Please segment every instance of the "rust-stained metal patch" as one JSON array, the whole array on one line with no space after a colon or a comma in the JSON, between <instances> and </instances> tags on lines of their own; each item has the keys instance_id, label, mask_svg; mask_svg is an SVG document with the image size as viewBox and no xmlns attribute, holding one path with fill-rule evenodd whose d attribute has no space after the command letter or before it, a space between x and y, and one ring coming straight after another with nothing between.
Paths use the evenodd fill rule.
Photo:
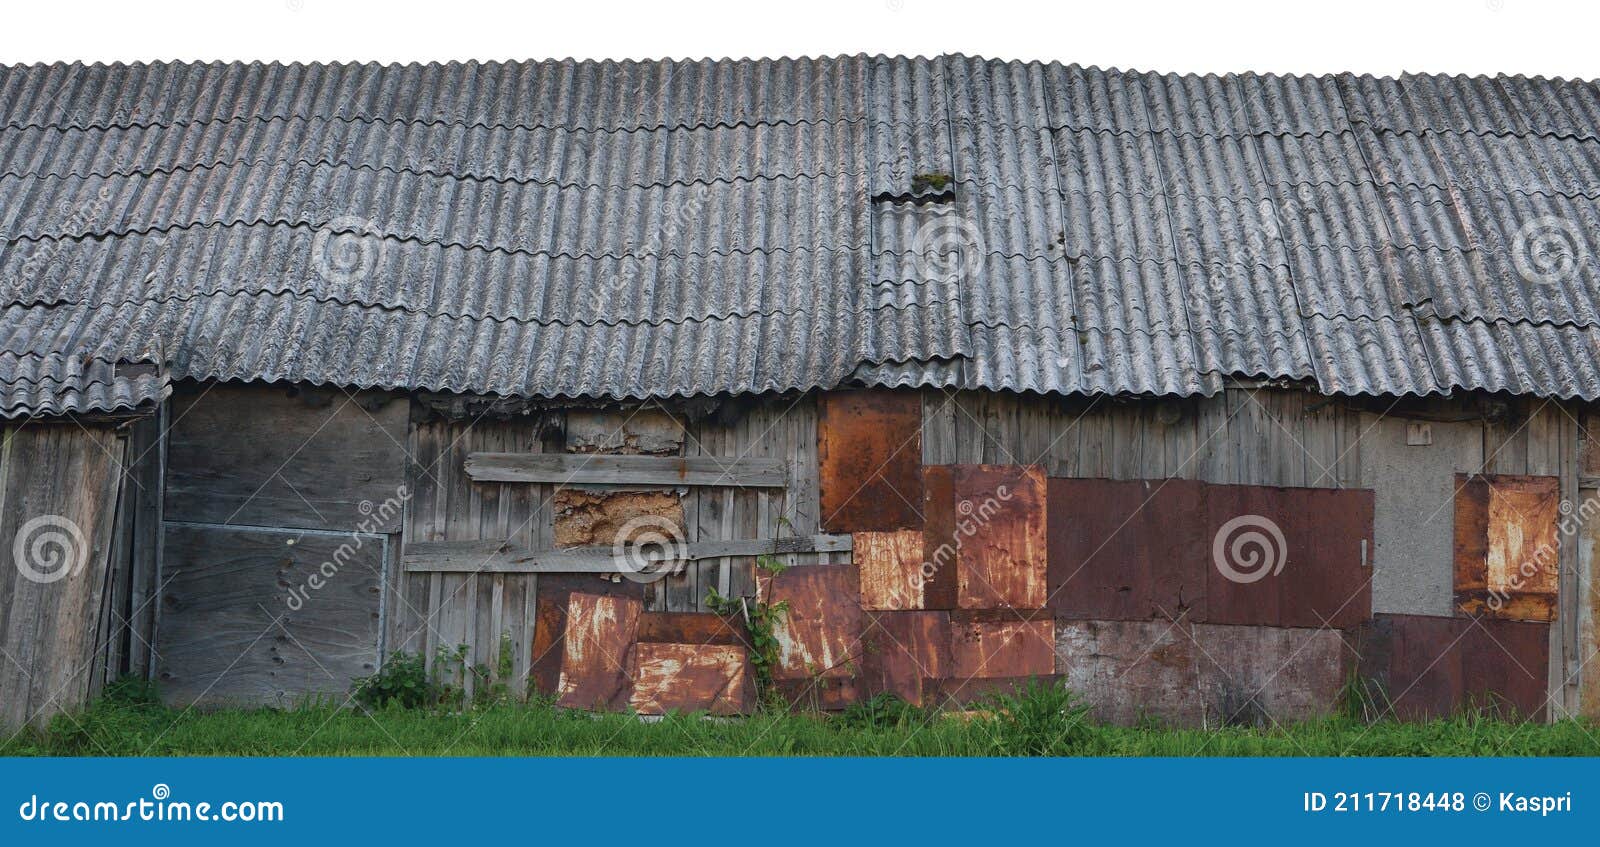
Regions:
<instances>
[{"instance_id":1,"label":"rust-stained metal patch","mask_svg":"<svg viewBox=\"0 0 1600 847\"><path fill-rule=\"evenodd\" d=\"M826 532L887 531L922 527L923 482L921 429L922 415L920 394L911 391L853 390L824 393L819 400L818 445L821 527Z\"/></svg>"},{"instance_id":2,"label":"rust-stained metal patch","mask_svg":"<svg viewBox=\"0 0 1600 847\"><path fill-rule=\"evenodd\" d=\"M957 541L954 466L931 465L924 468L924 509L923 554L927 566L922 573L922 609L958 609Z\"/></svg>"},{"instance_id":3,"label":"rust-stained metal patch","mask_svg":"<svg viewBox=\"0 0 1600 847\"><path fill-rule=\"evenodd\" d=\"M1195 624L1191 632L1195 647L1193 654L1198 666L1198 680L1205 710L1204 725L1273 725L1325 716L1334 712L1354 659L1338 630L1321 629Z\"/></svg>"},{"instance_id":4,"label":"rust-stained metal patch","mask_svg":"<svg viewBox=\"0 0 1600 847\"><path fill-rule=\"evenodd\" d=\"M681 499L677 492L669 490L627 491L604 491L561 488L552 497L555 542L557 547L592 546L614 546L620 538L624 544L633 543L635 539L625 537L629 523L640 519L658 519L671 527L678 528L680 536L684 521ZM659 531L663 528L652 524L651 529Z\"/></svg>"},{"instance_id":5,"label":"rust-stained metal patch","mask_svg":"<svg viewBox=\"0 0 1600 847\"><path fill-rule=\"evenodd\" d=\"M773 677L780 679L838 678L854 676L854 662L859 658L863 620L855 568L852 564L791 567L776 575L760 572L757 577L759 598L770 604L787 603L788 608L773 629L779 643L779 662Z\"/></svg>"},{"instance_id":6,"label":"rust-stained metal patch","mask_svg":"<svg viewBox=\"0 0 1600 847\"><path fill-rule=\"evenodd\" d=\"M1081 696L1099 721L1130 726L1147 717L1186 727L1201 724L1203 717L1196 652L1185 623L1167 620L1128 621L1062 620L1056 624L1057 666L1069 689Z\"/></svg>"},{"instance_id":7,"label":"rust-stained metal patch","mask_svg":"<svg viewBox=\"0 0 1600 847\"><path fill-rule=\"evenodd\" d=\"M748 645L742 621L733 618L726 618L710 613L686 612L658 612L646 611L641 614L638 622L637 641L641 643L677 643L703 645Z\"/></svg>"},{"instance_id":8,"label":"rust-stained metal patch","mask_svg":"<svg viewBox=\"0 0 1600 847\"><path fill-rule=\"evenodd\" d=\"M889 692L912 704L926 705L922 689L924 679L947 677L950 672L951 629L948 613L941 611L868 612L863 643L862 672L860 682L863 695L870 696L882 692Z\"/></svg>"},{"instance_id":9,"label":"rust-stained metal patch","mask_svg":"<svg viewBox=\"0 0 1600 847\"><path fill-rule=\"evenodd\" d=\"M893 532L860 532L853 535L852 558L859 571L861 606L868 610L911 610L923 608L923 533L919 529Z\"/></svg>"},{"instance_id":10,"label":"rust-stained metal patch","mask_svg":"<svg viewBox=\"0 0 1600 847\"><path fill-rule=\"evenodd\" d=\"M592 574L540 574L537 583L536 617L531 655L530 675L536 691L551 696L558 694L569 596L575 592L622 597L642 601L650 586L627 579L614 583L605 577Z\"/></svg>"},{"instance_id":11,"label":"rust-stained metal patch","mask_svg":"<svg viewBox=\"0 0 1600 847\"><path fill-rule=\"evenodd\" d=\"M956 525L958 604L962 609L1043 608L1047 600L1046 487L1042 470L1027 466L958 465L953 468Z\"/></svg>"},{"instance_id":12,"label":"rust-stained metal patch","mask_svg":"<svg viewBox=\"0 0 1600 847\"><path fill-rule=\"evenodd\" d=\"M1048 619L1006 622L951 621L951 677L957 679L1020 677L1053 674L1055 669L1054 646L1054 621Z\"/></svg>"},{"instance_id":13,"label":"rust-stained metal patch","mask_svg":"<svg viewBox=\"0 0 1600 847\"><path fill-rule=\"evenodd\" d=\"M1397 717L1413 721L1448 716L1465 707L1481 707L1499 710L1509 717L1543 720L1547 696L1549 624L1477 618L1383 614L1357 630L1360 675L1377 702L1391 704Z\"/></svg>"},{"instance_id":14,"label":"rust-stained metal patch","mask_svg":"<svg viewBox=\"0 0 1600 847\"><path fill-rule=\"evenodd\" d=\"M568 452L637 455L676 455L685 441L684 429L680 422L664 411L651 409L639 409L630 411L569 410L566 415L566 447Z\"/></svg>"},{"instance_id":15,"label":"rust-stained metal patch","mask_svg":"<svg viewBox=\"0 0 1600 847\"><path fill-rule=\"evenodd\" d=\"M774 685L777 695L793 709L810 711L838 711L862 700L860 688L855 677L817 677L808 679L776 679Z\"/></svg>"},{"instance_id":16,"label":"rust-stained metal patch","mask_svg":"<svg viewBox=\"0 0 1600 847\"><path fill-rule=\"evenodd\" d=\"M1468 614L1519 620L1550 621L1556 618L1558 606L1559 562L1560 483L1557 477L1505 475L1457 475L1455 510L1455 591L1457 608Z\"/></svg>"},{"instance_id":17,"label":"rust-stained metal patch","mask_svg":"<svg viewBox=\"0 0 1600 847\"><path fill-rule=\"evenodd\" d=\"M634 599L574 592L569 596L557 704L564 707L600 710L616 706L627 689L627 664L628 652L634 641L642 604Z\"/></svg>"},{"instance_id":18,"label":"rust-stained metal patch","mask_svg":"<svg viewBox=\"0 0 1600 847\"><path fill-rule=\"evenodd\" d=\"M929 679L923 681L923 694L926 705L948 709L977 705L988 706L996 696L1021 694L1029 685L1037 684L1052 686L1061 684L1063 678L1054 674L1031 674L1024 677L990 677Z\"/></svg>"},{"instance_id":19,"label":"rust-stained metal patch","mask_svg":"<svg viewBox=\"0 0 1600 847\"><path fill-rule=\"evenodd\" d=\"M748 671L747 653L743 647L730 645L645 642L637 644L632 650L629 675L634 683L629 704L637 713L653 715L674 711L686 712L705 711L715 715L732 715L750 712L755 700L753 681Z\"/></svg>"},{"instance_id":20,"label":"rust-stained metal patch","mask_svg":"<svg viewBox=\"0 0 1600 847\"><path fill-rule=\"evenodd\" d=\"M1204 552L1209 543L1203 522L1206 485L1196 481L1176 479L1128 481L1055 478L1048 480L1049 536L1048 547L1049 603L1059 617L1098 620L1143 620L1202 616L1209 561ZM1121 634L1107 631L1107 637L1117 641Z\"/></svg>"}]
</instances>

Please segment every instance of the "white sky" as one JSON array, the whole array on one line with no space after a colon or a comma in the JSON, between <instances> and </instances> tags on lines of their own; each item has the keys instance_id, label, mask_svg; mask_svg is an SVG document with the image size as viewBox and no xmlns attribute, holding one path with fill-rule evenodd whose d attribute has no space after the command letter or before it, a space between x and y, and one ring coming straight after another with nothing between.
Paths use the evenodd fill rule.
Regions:
<instances>
[{"instance_id":1,"label":"white sky","mask_svg":"<svg viewBox=\"0 0 1600 847\"><path fill-rule=\"evenodd\" d=\"M241 59L389 61L566 57L617 58L963 52L1004 58L1043 59L1151 70L1399 73L1404 70L1479 73L1503 72L1600 78L1600 4L1504 0L1421 2L1346 0L1316 7L1290 2L1165 2L1019 3L996 0L898 0L670 3L593 0L546 5L476 2L334 2L330 0L262 0L250 3L125 1L121 2L33 2L13 4L0 15L0 63L69 60Z\"/></svg>"}]
</instances>

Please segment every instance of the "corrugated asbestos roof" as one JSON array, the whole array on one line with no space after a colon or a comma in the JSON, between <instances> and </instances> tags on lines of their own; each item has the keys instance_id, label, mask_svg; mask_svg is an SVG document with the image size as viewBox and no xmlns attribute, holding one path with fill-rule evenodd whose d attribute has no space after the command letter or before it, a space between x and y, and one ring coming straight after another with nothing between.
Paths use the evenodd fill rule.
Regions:
<instances>
[{"instance_id":1,"label":"corrugated asbestos roof","mask_svg":"<svg viewBox=\"0 0 1600 847\"><path fill-rule=\"evenodd\" d=\"M1166 75L949 56L926 59L857 56L802 60L474 63L441 66L188 64L0 68L0 415L126 406L162 395L166 378L277 380L518 395L639 397L801 389L862 382L1074 393L1209 394L1229 375L1305 380L1330 393L1404 394L1479 389L1594 399L1600 392L1600 91L1593 83L1523 78ZM159 363L161 375L119 376L116 362Z\"/></svg>"}]
</instances>

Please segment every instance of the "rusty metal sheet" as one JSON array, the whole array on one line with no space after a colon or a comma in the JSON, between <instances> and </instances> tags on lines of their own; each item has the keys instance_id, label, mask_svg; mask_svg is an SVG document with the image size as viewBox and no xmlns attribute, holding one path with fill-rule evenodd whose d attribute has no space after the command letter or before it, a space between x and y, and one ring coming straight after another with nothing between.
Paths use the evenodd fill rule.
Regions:
<instances>
[{"instance_id":1,"label":"rusty metal sheet","mask_svg":"<svg viewBox=\"0 0 1600 847\"><path fill-rule=\"evenodd\" d=\"M706 711L715 715L743 714L752 710L755 702L754 683L748 671L747 653L743 647L734 645L643 642L635 645L628 666L633 689L628 704L639 714L656 715L672 711L687 712Z\"/></svg>"},{"instance_id":2,"label":"rusty metal sheet","mask_svg":"<svg viewBox=\"0 0 1600 847\"><path fill-rule=\"evenodd\" d=\"M827 392L820 396L818 427L819 490L822 530L832 532L885 531L922 528L923 488L921 427L922 414L920 393L908 391L855 390Z\"/></svg>"},{"instance_id":3,"label":"rusty metal sheet","mask_svg":"<svg viewBox=\"0 0 1600 847\"><path fill-rule=\"evenodd\" d=\"M1477 618L1381 614L1356 631L1361 679L1402 719L1417 720L1448 716L1465 707L1487 706L1502 709L1510 716L1542 721L1547 697L1549 624Z\"/></svg>"},{"instance_id":4,"label":"rusty metal sheet","mask_svg":"<svg viewBox=\"0 0 1600 847\"><path fill-rule=\"evenodd\" d=\"M1049 480L1048 603L1063 618L1136 621L1161 618L1178 619L1187 614L1203 619L1208 564L1203 520L1206 485L1200 482L1180 479L1121 481L1093 479L1053 478Z\"/></svg>"},{"instance_id":5,"label":"rusty metal sheet","mask_svg":"<svg viewBox=\"0 0 1600 847\"><path fill-rule=\"evenodd\" d=\"M1083 698L1097 720L1120 725L1133 725L1148 717L1179 726L1201 726L1204 715L1194 646L1185 623L1165 620L1130 621L1062 620L1056 624L1057 665L1069 688Z\"/></svg>"},{"instance_id":6,"label":"rusty metal sheet","mask_svg":"<svg viewBox=\"0 0 1600 847\"><path fill-rule=\"evenodd\" d=\"M793 709L809 711L838 711L862 700L860 687L855 677L818 677L807 679L776 679L774 685L777 695Z\"/></svg>"},{"instance_id":7,"label":"rusty metal sheet","mask_svg":"<svg viewBox=\"0 0 1600 847\"><path fill-rule=\"evenodd\" d=\"M573 592L568 599L557 704L564 707L601 710L615 707L628 688L627 666L628 652L634 641L642 603L630 598Z\"/></svg>"},{"instance_id":8,"label":"rusty metal sheet","mask_svg":"<svg viewBox=\"0 0 1600 847\"><path fill-rule=\"evenodd\" d=\"M923 541L924 559L928 566L922 574L923 609L954 609L958 607L956 512L953 466L941 465L924 467L924 516Z\"/></svg>"},{"instance_id":9,"label":"rusty metal sheet","mask_svg":"<svg viewBox=\"0 0 1600 847\"><path fill-rule=\"evenodd\" d=\"M1560 481L1555 477L1508 475L1457 475L1455 510L1455 596L1458 609L1469 614L1519 620L1550 621L1556 618L1559 572Z\"/></svg>"},{"instance_id":10,"label":"rusty metal sheet","mask_svg":"<svg viewBox=\"0 0 1600 847\"><path fill-rule=\"evenodd\" d=\"M1322 717L1334 713L1354 659L1339 630L1322 629L1196 624L1191 629L1200 691L1205 711L1204 725L1212 726L1241 724L1267 726Z\"/></svg>"},{"instance_id":11,"label":"rusty metal sheet","mask_svg":"<svg viewBox=\"0 0 1600 847\"><path fill-rule=\"evenodd\" d=\"M1055 652L1054 621L1047 619L1005 622L993 622L978 620L951 620L951 678L958 679L1019 677L1053 674L1055 669Z\"/></svg>"},{"instance_id":12,"label":"rusty metal sheet","mask_svg":"<svg viewBox=\"0 0 1600 847\"><path fill-rule=\"evenodd\" d=\"M917 529L893 532L863 532L852 534L852 558L859 571L861 607L868 610L910 610L923 608L924 559L923 554L923 532Z\"/></svg>"},{"instance_id":13,"label":"rusty metal sheet","mask_svg":"<svg viewBox=\"0 0 1600 847\"><path fill-rule=\"evenodd\" d=\"M686 612L659 612L645 611L639 617L636 641L643 643L675 643L705 645L726 645L747 646L748 642L742 621L734 618L726 618L710 613Z\"/></svg>"},{"instance_id":14,"label":"rusty metal sheet","mask_svg":"<svg viewBox=\"0 0 1600 847\"><path fill-rule=\"evenodd\" d=\"M1038 609L1047 605L1046 484L1040 468L1026 466L957 465L953 471L956 524L958 604L962 609L986 609L1001 608Z\"/></svg>"},{"instance_id":15,"label":"rusty metal sheet","mask_svg":"<svg viewBox=\"0 0 1600 847\"><path fill-rule=\"evenodd\" d=\"M761 572L757 578L759 597L767 603L788 602L788 610L774 627L780 650L779 664L773 675L778 679L840 678L854 675L853 664L860 656L863 613L859 604L859 590L855 566L818 565L789 568L776 575Z\"/></svg>"},{"instance_id":16,"label":"rusty metal sheet","mask_svg":"<svg viewBox=\"0 0 1600 847\"><path fill-rule=\"evenodd\" d=\"M1281 627L1348 627L1371 617L1371 550L1373 534L1373 492L1362 489L1289 488L1234 485L1207 485L1204 561L1209 565L1203 622Z\"/></svg>"},{"instance_id":17,"label":"rusty metal sheet","mask_svg":"<svg viewBox=\"0 0 1600 847\"><path fill-rule=\"evenodd\" d=\"M950 672L951 627L948 613L941 611L892 611L868 613L863 641L863 656L860 683L864 697L888 691L913 704L925 705L922 687L924 679L947 677Z\"/></svg>"},{"instance_id":18,"label":"rusty metal sheet","mask_svg":"<svg viewBox=\"0 0 1600 847\"><path fill-rule=\"evenodd\" d=\"M651 587L628 579L613 583L607 578L590 574L541 574L538 578L530 674L535 690L552 697L558 693L569 597L574 592L624 597L642 601Z\"/></svg>"}]
</instances>

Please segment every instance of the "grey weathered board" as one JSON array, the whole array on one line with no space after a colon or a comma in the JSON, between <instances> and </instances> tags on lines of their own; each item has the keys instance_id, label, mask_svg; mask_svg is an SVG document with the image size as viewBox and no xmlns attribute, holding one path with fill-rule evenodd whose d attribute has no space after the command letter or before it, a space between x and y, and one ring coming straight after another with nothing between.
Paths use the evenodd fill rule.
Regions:
<instances>
[{"instance_id":1,"label":"grey weathered board","mask_svg":"<svg viewBox=\"0 0 1600 847\"><path fill-rule=\"evenodd\" d=\"M102 604L114 542L113 536L126 442L107 426L31 423L4 429L0 439L0 557L0 687L0 727L10 729L25 723L42 724L55 713L81 705L91 690L95 670L104 668L104 657L98 653L105 616ZM49 532L67 540L65 546L48 543L35 547ZM19 544L28 561L19 564L13 556ZM76 563L64 572L52 564ZM25 571L46 576L44 580L25 576Z\"/></svg>"},{"instance_id":2,"label":"grey weathered board","mask_svg":"<svg viewBox=\"0 0 1600 847\"><path fill-rule=\"evenodd\" d=\"M470 478L479 482L551 483L561 485L603 484L669 486L783 487L786 483L785 466L780 460L737 457L671 457L667 456L523 453L473 453L468 456L464 469Z\"/></svg>"},{"instance_id":3,"label":"grey weathered board","mask_svg":"<svg viewBox=\"0 0 1600 847\"><path fill-rule=\"evenodd\" d=\"M409 413L407 400L375 392L346 393L337 389L309 389L292 395L285 389L272 386L212 385L174 396L169 440L165 516L169 521L335 530L398 531L401 520L398 493L405 478L405 442ZM393 500L393 519L380 523L373 518L384 502Z\"/></svg>"},{"instance_id":4,"label":"grey weathered board","mask_svg":"<svg viewBox=\"0 0 1600 847\"><path fill-rule=\"evenodd\" d=\"M166 527L163 608L158 638L158 678L163 696L176 706L232 704L287 706L311 694L346 695L355 677L372 673L379 661L380 591L384 561L384 537L344 535L168 523ZM308 579L328 562L338 562L335 572L320 588L311 588ZM299 610L289 606L290 591L306 588Z\"/></svg>"},{"instance_id":5,"label":"grey weathered board","mask_svg":"<svg viewBox=\"0 0 1600 847\"><path fill-rule=\"evenodd\" d=\"M404 555L404 570L409 572L474 573L622 573L629 569L612 547L580 547L535 552L522 550L505 541L465 541L461 542L418 542L408 545ZM707 541L684 545L675 556L660 561L688 562L726 557L851 552L852 536L843 534L820 534L812 536L770 539Z\"/></svg>"}]
</instances>

